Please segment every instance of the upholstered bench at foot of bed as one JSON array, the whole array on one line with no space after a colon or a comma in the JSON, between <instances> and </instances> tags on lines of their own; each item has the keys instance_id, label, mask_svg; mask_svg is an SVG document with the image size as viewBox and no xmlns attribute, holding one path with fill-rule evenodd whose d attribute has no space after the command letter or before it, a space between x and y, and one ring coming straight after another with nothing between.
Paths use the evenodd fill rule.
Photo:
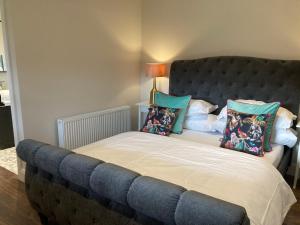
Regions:
<instances>
[{"instance_id":1,"label":"upholstered bench at foot of bed","mask_svg":"<svg viewBox=\"0 0 300 225\"><path fill-rule=\"evenodd\" d=\"M170 183L149 177L142 176L137 173L121 167L92 158L74 153L68 150L59 148L31 140L24 140L17 147L17 155L27 163L25 184L28 197L32 205L40 215L44 224L79 225L99 224L104 225L146 225L151 224L156 225L195 225L208 224L212 225L229 224L250 224L245 208L192 191L188 191L184 188Z\"/></svg>"}]
</instances>

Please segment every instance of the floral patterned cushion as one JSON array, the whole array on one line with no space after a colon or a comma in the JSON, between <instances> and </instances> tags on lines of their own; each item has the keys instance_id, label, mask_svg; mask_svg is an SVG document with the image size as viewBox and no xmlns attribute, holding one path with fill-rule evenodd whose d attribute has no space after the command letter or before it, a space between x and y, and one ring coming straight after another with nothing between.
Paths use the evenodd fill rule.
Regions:
<instances>
[{"instance_id":1,"label":"floral patterned cushion","mask_svg":"<svg viewBox=\"0 0 300 225\"><path fill-rule=\"evenodd\" d=\"M169 108L165 107L155 106L151 106L149 109L148 115L147 115L145 123L141 131L144 132L161 135L164 136L168 136L170 133L176 121L177 116L180 109Z\"/></svg>"},{"instance_id":2,"label":"floral patterned cushion","mask_svg":"<svg viewBox=\"0 0 300 225\"><path fill-rule=\"evenodd\" d=\"M222 141L221 147L225 148L239 151L258 156L264 156L264 149L265 133L268 122L270 115L268 114L264 114L258 115L241 113L234 110L228 109L227 115L228 115L226 127Z\"/></svg>"}]
</instances>

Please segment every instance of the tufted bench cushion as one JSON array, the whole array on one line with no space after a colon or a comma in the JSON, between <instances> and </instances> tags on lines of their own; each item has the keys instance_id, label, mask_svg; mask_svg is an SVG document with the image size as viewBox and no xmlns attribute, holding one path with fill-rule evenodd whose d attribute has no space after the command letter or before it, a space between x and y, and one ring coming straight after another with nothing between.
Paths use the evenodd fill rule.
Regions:
<instances>
[{"instance_id":1,"label":"tufted bench cushion","mask_svg":"<svg viewBox=\"0 0 300 225\"><path fill-rule=\"evenodd\" d=\"M38 147L36 148L34 161L36 162L36 166L40 168L45 171L47 171L55 176L59 176L59 170L62 160L68 155L73 153L67 150L48 145L37 145Z\"/></svg>"},{"instance_id":2,"label":"tufted bench cushion","mask_svg":"<svg viewBox=\"0 0 300 225\"><path fill-rule=\"evenodd\" d=\"M133 209L151 217L166 224L174 225L175 223L174 217L176 208L181 195L187 190L176 185L156 179L149 177L145 177L141 176L134 181L129 190L128 195L128 200L129 204Z\"/></svg>"},{"instance_id":3,"label":"tufted bench cushion","mask_svg":"<svg viewBox=\"0 0 300 225\"><path fill-rule=\"evenodd\" d=\"M35 155L40 148L43 147L45 147L49 144L47 144L29 139L26 139L28 140L22 142L22 144L18 145L17 148L17 153L20 158L24 161L28 163L33 166L37 166L35 164Z\"/></svg>"},{"instance_id":4,"label":"tufted bench cushion","mask_svg":"<svg viewBox=\"0 0 300 225\"><path fill-rule=\"evenodd\" d=\"M245 208L194 192L188 191L183 187L150 177L146 177L124 168L89 157L77 154L70 151L31 140L24 140L17 146L17 153L20 158L27 162L26 178L25 180L28 197L35 209L48 220L52 220L62 225L77 224L85 225L92 224L112 224L116 225L131 224L173 225L228 224L250 224ZM95 201L100 212L94 210Z\"/></svg>"},{"instance_id":5,"label":"tufted bench cushion","mask_svg":"<svg viewBox=\"0 0 300 225\"><path fill-rule=\"evenodd\" d=\"M194 225L198 221L206 221L206 224L216 224L222 221L222 224L240 224L240 221L244 221L244 224L247 224L247 220L245 220L245 214L240 211L236 207L236 205L228 203L224 204L220 203L223 201L192 191L188 191L183 193L177 207L175 215L175 220L177 225ZM227 215L236 215L235 217L231 217ZM202 204L197 204L200 200ZM215 213L217 211L220 213Z\"/></svg>"},{"instance_id":6,"label":"tufted bench cushion","mask_svg":"<svg viewBox=\"0 0 300 225\"><path fill-rule=\"evenodd\" d=\"M68 154L62 161L59 167L59 171L61 176L65 179L83 188L88 189L89 189L90 183L90 177L95 168L100 164L104 162L93 158L82 155L76 154Z\"/></svg>"},{"instance_id":7,"label":"tufted bench cushion","mask_svg":"<svg viewBox=\"0 0 300 225\"><path fill-rule=\"evenodd\" d=\"M97 194L102 195L106 198L111 199L119 203L124 205L128 205L127 200L127 194L131 185L136 178L140 176L139 174L124 168L108 163L104 163L96 167L91 176L90 183L92 188Z\"/></svg>"}]
</instances>

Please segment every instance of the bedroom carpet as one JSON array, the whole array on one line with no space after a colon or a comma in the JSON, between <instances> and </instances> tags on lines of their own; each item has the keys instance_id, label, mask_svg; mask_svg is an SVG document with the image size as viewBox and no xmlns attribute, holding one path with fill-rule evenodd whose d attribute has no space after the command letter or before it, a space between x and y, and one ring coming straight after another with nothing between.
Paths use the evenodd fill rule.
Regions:
<instances>
[{"instance_id":1,"label":"bedroom carpet","mask_svg":"<svg viewBox=\"0 0 300 225\"><path fill-rule=\"evenodd\" d=\"M0 225L41 225L37 214L31 207L26 197L24 184L18 180L15 174L1 167L0 168ZM292 208L286 218L284 225L300 225L300 183L297 188L294 192L298 200L298 201ZM291 184L292 178L288 180Z\"/></svg>"},{"instance_id":2,"label":"bedroom carpet","mask_svg":"<svg viewBox=\"0 0 300 225\"><path fill-rule=\"evenodd\" d=\"M0 150L0 167L2 167L14 173L15 174L17 174L17 163L16 150L14 146L13 148L3 149L5 150Z\"/></svg>"}]
</instances>

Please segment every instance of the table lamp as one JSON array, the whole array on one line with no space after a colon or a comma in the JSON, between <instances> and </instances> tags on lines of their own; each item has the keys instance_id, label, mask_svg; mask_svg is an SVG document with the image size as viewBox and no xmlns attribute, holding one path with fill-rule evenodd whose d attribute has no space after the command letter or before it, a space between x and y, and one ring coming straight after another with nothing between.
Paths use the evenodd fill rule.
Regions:
<instances>
[{"instance_id":1,"label":"table lamp","mask_svg":"<svg viewBox=\"0 0 300 225\"><path fill-rule=\"evenodd\" d=\"M153 87L150 93L150 104L154 104L155 102L155 93L157 92L156 83L156 78L159 77L163 77L167 76L167 64L159 63L147 63L146 66L146 75L152 77L153 79Z\"/></svg>"}]
</instances>

